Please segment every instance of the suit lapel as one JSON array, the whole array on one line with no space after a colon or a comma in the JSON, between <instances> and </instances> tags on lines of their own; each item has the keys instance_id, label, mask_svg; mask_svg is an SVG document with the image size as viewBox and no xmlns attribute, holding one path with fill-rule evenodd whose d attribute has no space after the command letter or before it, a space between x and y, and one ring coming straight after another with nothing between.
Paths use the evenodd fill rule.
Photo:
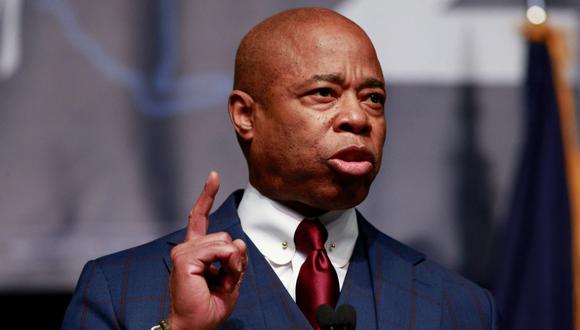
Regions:
<instances>
[{"instance_id":1,"label":"suit lapel","mask_svg":"<svg viewBox=\"0 0 580 330\"><path fill-rule=\"evenodd\" d=\"M235 192L233 202L231 196L212 216L215 226L208 229L212 232L227 231L234 238L241 238L246 242L249 261L248 268L241 286L239 299L231 316L221 327L226 328L269 329L283 328L288 329L309 329L310 325L281 282L269 264L253 243L243 232L237 212L237 207L242 196L242 192Z\"/></svg>"},{"instance_id":2,"label":"suit lapel","mask_svg":"<svg viewBox=\"0 0 580 330\"><path fill-rule=\"evenodd\" d=\"M349 304L353 306L357 312L357 329L377 329L377 323L374 303L373 286L373 281L370 272L368 256L365 249L364 240L359 235L348 268L347 274L341 290L337 307L343 304Z\"/></svg>"},{"instance_id":3,"label":"suit lapel","mask_svg":"<svg viewBox=\"0 0 580 330\"><path fill-rule=\"evenodd\" d=\"M372 277L375 311L379 329L439 329L441 309L441 284L436 278L432 277L421 268L421 264L425 259L423 255L380 233L359 214L358 215L360 232L368 253L370 273Z\"/></svg>"},{"instance_id":4,"label":"suit lapel","mask_svg":"<svg viewBox=\"0 0 580 330\"><path fill-rule=\"evenodd\" d=\"M263 256L251 241L248 238L248 253L250 261L249 275L253 278L245 278L248 283L248 292L251 291L261 307L261 311L264 322L264 329L310 329L310 325L302 312L288 293L276 274ZM255 313L255 310L251 310L244 313Z\"/></svg>"}]
</instances>

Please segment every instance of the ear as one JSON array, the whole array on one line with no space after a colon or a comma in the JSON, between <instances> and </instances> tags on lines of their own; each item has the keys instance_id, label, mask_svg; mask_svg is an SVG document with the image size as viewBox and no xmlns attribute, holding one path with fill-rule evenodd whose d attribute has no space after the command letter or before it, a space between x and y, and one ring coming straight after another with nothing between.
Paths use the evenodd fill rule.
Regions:
<instances>
[{"instance_id":1,"label":"ear","mask_svg":"<svg viewBox=\"0 0 580 330\"><path fill-rule=\"evenodd\" d=\"M250 95L240 90L233 90L230 94L228 101L228 110L231 121L239 137L247 141L251 140L253 138L254 126L254 112L256 103Z\"/></svg>"}]
</instances>

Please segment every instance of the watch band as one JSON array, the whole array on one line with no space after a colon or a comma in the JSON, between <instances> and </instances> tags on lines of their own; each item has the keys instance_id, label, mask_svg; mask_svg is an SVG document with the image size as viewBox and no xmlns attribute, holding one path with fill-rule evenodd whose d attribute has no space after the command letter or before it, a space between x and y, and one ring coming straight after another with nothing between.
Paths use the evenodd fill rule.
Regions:
<instances>
[{"instance_id":1,"label":"watch band","mask_svg":"<svg viewBox=\"0 0 580 330\"><path fill-rule=\"evenodd\" d=\"M167 320L161 320L158 325L155 326L150 329L152 330L171 330L171 326L169 324Z\"/></svg>"}]
</instances>

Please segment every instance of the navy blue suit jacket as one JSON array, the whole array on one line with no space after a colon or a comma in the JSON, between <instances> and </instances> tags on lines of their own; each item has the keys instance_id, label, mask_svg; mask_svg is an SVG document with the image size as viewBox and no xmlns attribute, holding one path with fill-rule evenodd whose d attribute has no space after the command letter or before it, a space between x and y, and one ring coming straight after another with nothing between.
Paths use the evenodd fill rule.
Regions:
<instances>
[{"instance_id":1,"label":"navy blue suit jacket","mask_svg":"<svg viewBox=\"0 0 580 330\"><path fill-rule=\"evenodd\" d=\"M340 295L338 304L350 303L357 310L357 329L497 329L496 307L489 292L432 262L419 253L379 232L358 213L359 235ZM88 262L83 270L63 323L62 329L148 329L169 315L169 277L171 266L170 249L184 240L185 230L181 230L147 244ZM243 193L239 191L230 196L218 210L211 215L209 223L209 232L227 231L233 238L241 238L247 243L249 260L248 269L241 287L239 299L231 316L221 327L227 329L310 329L309 324L265 259L243 232L237 214L237 206Z\"/></svg>"}]
</instances>

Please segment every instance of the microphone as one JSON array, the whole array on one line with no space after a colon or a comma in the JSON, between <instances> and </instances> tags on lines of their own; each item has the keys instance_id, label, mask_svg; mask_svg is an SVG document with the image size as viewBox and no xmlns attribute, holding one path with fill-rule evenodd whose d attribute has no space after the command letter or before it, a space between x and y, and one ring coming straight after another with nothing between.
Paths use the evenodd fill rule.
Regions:
<instances>
[{"instance_id":1,"label":"microphone","mask_svg":"<svg viewBox=\"0 0 580 330\"><path fill-rule=\"evenodd\" d=\"M334 309L330 306L325 304L319 306L316 311L316 318L319 325L322 330L354 330L356 327L356 312L353 306L349 304L340 305L335 313Z\"/></svg>"},{"instance_id":2,"label":"microphone","mask_svg":"<svg viewBox=\"0 0 580 330\"><path fill-rule=\"evenodd\" d=\"M356 327L356 311L354 307L352 305L348 304L344 304L340 306L339 306L336 313L338 317L338 320L340 324L344 324L344 330L354 330Z\"/></svg>"},{"instance_id":3,"label":"microphone","mask_svg":"<svg viewBox=\"0 0 580 330\"><path fill-rule=\"evenodd\" d=\"M334 321L335 317L335 312L331 306L327 304L323 304L318 307L316 311L316 318L318 325L322 328L320 329L325 330L329 329L330 323L331 325Z\"/></svg>"}]
</instances>

